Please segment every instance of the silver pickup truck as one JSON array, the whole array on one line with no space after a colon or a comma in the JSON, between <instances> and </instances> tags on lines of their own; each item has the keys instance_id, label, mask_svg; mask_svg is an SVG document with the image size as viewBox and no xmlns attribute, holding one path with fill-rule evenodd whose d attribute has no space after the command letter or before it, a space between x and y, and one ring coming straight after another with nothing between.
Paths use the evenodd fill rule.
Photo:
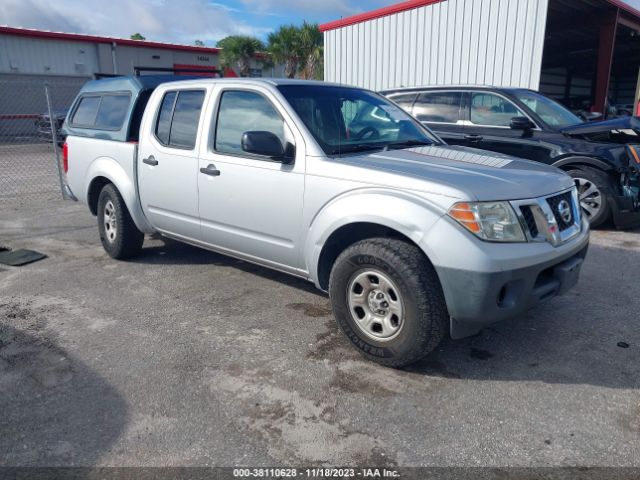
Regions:
<instances>
[{"instance_id":1,"label":"silver pickup truck","mask_svg":"<svg viewBox=\"0 0 640 480\"><path fill-rule=\"evenodd\" d=\"M578 207L577 193L571 178L553 167L475 149L449 146L390 101L371 91L327 83L266 79L205 79L168 82L150 77L123 77L87 82L71 108L64 127L67 137L63 155L70 194L87 205L96 218L103 246L111 257L123 260L140 252L145 234L158 233L171 238L305 278L330 295L335 317L342 330L364 356L385 365L397 367L415 362L433 350L448 332L456 339L473 334L490 323L520 316L528 309L575 286L588 246L589 228Z\"/></svg>"}]
</instances>

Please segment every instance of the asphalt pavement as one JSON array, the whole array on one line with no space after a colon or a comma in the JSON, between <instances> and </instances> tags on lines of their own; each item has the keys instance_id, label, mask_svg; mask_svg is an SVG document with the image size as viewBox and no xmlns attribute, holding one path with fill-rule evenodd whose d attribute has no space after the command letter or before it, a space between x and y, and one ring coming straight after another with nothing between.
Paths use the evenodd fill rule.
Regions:
<instances>
[{"instance_id":1,"label":"asphalt pavement","mask_svg":"<svg viewBox=\"0 0 640 480\"><path fill-rule=\"evenodd\" d=\"M327 297L305 281L168 240L147 238L142 256L128 262L113 261L102 251L94 219L84 206L62 201L54 194L26 202L3 199L0 205L0 246L37 249L49 258L23 267L0 267L0 465L284 466L289 465L464 466L640 466L640 232L595 231L579 285L565 296L553 299L516 321L497 324L466 340L446 341L422 363L405 370L390 370L363 359L336 329Z\"/></svg>"}]
</instances>

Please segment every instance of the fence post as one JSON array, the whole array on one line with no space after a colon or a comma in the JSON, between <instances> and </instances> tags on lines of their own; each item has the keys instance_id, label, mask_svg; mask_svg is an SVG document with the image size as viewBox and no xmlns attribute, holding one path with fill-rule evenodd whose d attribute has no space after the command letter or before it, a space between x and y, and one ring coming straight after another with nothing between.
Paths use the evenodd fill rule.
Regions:
<instances>
[{"instance_id":1,"label":"fence post","mask_svg":"<svg viewBox=\"0 0 640 480\"><path fill-rule=\"evenodd\" d=\"M63 200L67 200L67 196L65 192L63 176L59 153L58 148L58 141L56 124L54 120L53 111L49 93L49 84L45 83L44 87L45 89L45 93L48 110L50 127L51 129L53 149L54 149L59 180L60 185L60 189L62 196Z\"/></svg>"}]
</instances>

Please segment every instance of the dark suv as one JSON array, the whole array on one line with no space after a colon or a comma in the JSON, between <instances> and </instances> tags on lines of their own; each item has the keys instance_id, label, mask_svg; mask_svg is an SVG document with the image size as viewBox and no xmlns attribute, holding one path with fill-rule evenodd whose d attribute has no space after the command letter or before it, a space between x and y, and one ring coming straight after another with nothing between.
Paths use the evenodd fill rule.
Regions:
<instances>
[{"instance_id":1,"label":"dark suv","mask_svg":"<svg viewBox=\"0 0 640 480\"><path fill-rule=\"evenodd\" d=\"M621 118L609 121L585 123L566 108L537 92L525 89L462 86L458 87L427 87L390 90L381 92L406 110L450 144L474 147L551 164L565 171L574 178L578 187L581 205L592 226L598 226L613 217L616 227L623 228L640 225L640 156L636 155L633 144L640 143L640 119L633 117Z\"/></svg>"}]
</instances>

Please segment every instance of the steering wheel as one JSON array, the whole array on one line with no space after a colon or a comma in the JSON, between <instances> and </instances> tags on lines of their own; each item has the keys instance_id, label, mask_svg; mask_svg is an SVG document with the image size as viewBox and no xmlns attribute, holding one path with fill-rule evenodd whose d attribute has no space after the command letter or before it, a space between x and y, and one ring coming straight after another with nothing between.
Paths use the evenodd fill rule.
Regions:
<instances>
[{"instance_id":1,"label":"steering wheel","mask_svg":"<svg viewBox=\"0 0 640 480\"><path fill-rule=\"evenodd\" d=\"M374 139L380 138L380 133L378 129L372 126L367 126L358 132L354 135L353 139L360 140L365 138Z\"/></svg>"}]
</instances>

